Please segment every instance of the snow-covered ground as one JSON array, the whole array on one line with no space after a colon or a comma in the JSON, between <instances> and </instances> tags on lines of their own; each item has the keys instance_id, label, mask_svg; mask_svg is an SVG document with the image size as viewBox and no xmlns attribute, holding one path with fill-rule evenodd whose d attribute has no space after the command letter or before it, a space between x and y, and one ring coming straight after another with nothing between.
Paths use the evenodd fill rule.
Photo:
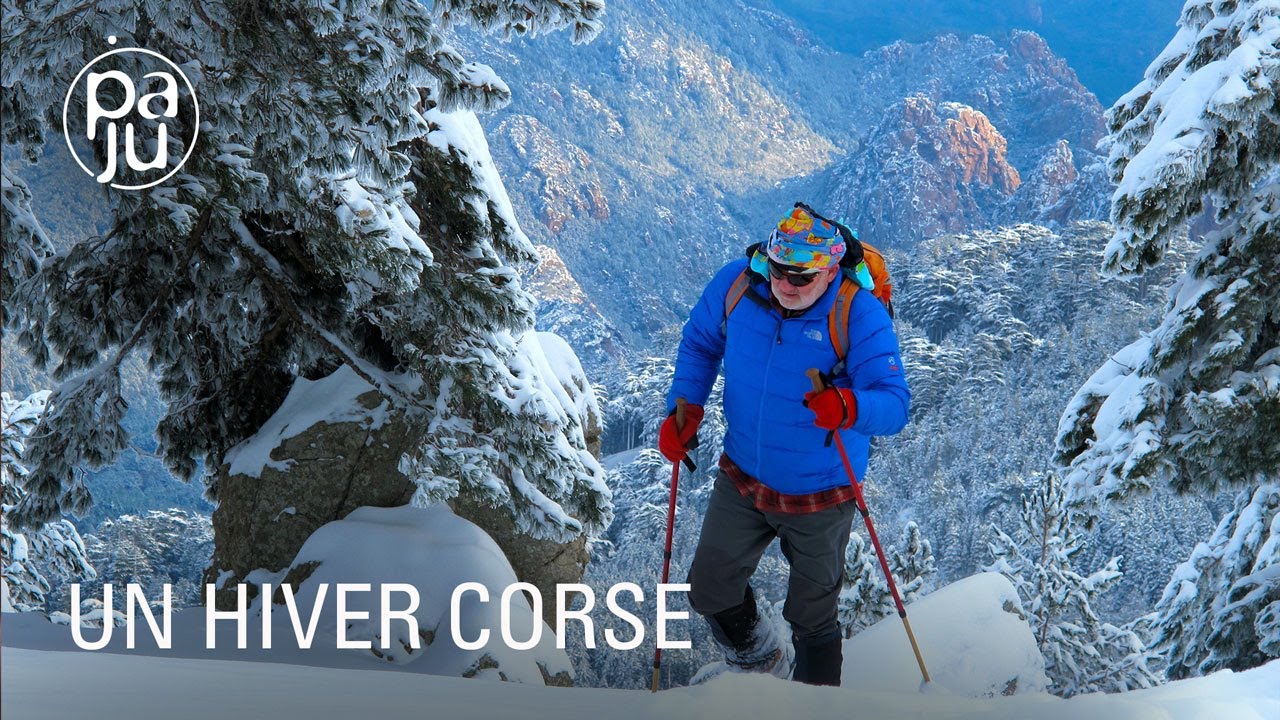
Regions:
<instances>
[{"instance_id":1,"label":"snow-covered ground","mask_svg":"<svg viewBox=\"0 0 1280 720\"><path fill-rule=\"evenodd\" d=\"M909 605L910 619L934 682L924 685L899 618L891 617L844 643L843 688L810 687L767 676L724 674L701 686L660 691L547 687L543 676L568 669L566 652L556 647L553 632L526 603L516 602L512 636L524 640L538 623L543 639L529 650L512 650L499 638L497 602L452 604L446 599L461 582L480 582L495 601L516 578L503 554L486 534L442 505L428 508L363 508L317 531L298 554L294 567L316 564L311 576L299 583L296 600L304 626L315 623L311 648L298 647L292 620L279 604L272 609L272 648L263 650L260 602L248 608L248 648L237 649L235 623L219 621L215 649L206 648L204 608L174 611L171 648L158 647L144 621L136 622L137 649L127 650L125 629L117 626L107 647L96 652L77 649L69 626L52 623L38 613L3 613L0 708L5 720L91 718L98 720L269 718L425 717L434 718L619 718L723 718L735 720L814 717L1024 720L1280 720L1280 660L1247 673L1225 673L1120 695L1093 695L1064 700L1047 694L1043 662L1012 585L1001 575L984 572L943 588ZM339 624L333 595L318 601L317 587L342 583L411 583L422 598L412 615L432 639L416 651L378 657L366 650L337 649L338 638L379 640L374 595L354 595L345 612L370 612L370 621ZM456 613L464 639L490 627L490 644L480 649L459 649L448 630ZM597 603L596 634L611 627L625 640L633 632ZM636 675L648 679L651 657L636 650ZM672 639L688 638L677 619L669 625ZM412 637L392 630L393 645L403 648ZM574 625L567 641L582 642L582 627ZM97 640L102 630L85 629L84 640ZM277 582L279 574L261 573L258 582ZM654 631L651 603L646 632Z\"/></svg>"},{"instance_id":2,"label":"snow-covered ground","mask_svg":"<svg viewBox=\"0 0 1280 720\"><path fill-rule=\"evenodd\" d=\"M1241 674L1227 672L1120 695L1088 695L1064 700L1045 694L975 699L930 692L809 687L766 676L723 675L703 686L660 691L559 688L369 670L329 669L280 664L47 651L7 648L2 652L3 690L0 707L6 720L93 718L97 720L225 720L231 718L386 718L407 717L491 720L495 718L630 719L724 718L730 720L792 718L1047 720L1272 720L1280 717L1280 661Z\"/></svg>"}]
</instances>

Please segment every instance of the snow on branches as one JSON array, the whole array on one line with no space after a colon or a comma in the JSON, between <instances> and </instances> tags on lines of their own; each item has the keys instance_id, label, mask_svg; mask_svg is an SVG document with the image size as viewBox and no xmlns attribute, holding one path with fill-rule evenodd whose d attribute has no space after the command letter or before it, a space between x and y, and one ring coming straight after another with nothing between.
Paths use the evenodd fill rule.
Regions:
<instances>
[{"instance_id":1,"label":"snow on branches","mask_svg":"<svg viewBox=\"0 0 1280 720\"><path fill-rule=\"evenodd\" d=\"M223 454L259 430L300 379L316 380L345 365L432 433L405 460L420 483L447 477L462 492L482 492L498 478L516 516L548 519L547 529L577 533L608 522L602 469L584 460L579 431L550 397L545 404L508 402L525 391L556 386L520 342L533 328L533 301L520 284L516 266L534 260L533 248L521 232L472 110L502 106L511 92L490 68L469 61L444 39L450 23L461 20L495 32L537 34L569 27L580 41L599 31L599 0L455 0L445 3L303 0L275 3L163 3L110 0L73 8L55 0L38 0L4 16L2 138L37 163L75 75L106 49L107 37L161 54L181 68L199 95L199 139L174 177L148 190L108 189L111 229L98 237L78 238L49 258L27 189L5 169L3 224L5 252L5 326L39 365L57 364L50 408L28 447L31 477L17 520L31 524L86 508L91 499L78 477L79 468L112 463L127 444L119 379L122 360L135 353L146 357L168 407L156 430L160 454L173 474L191 480L203 463L211 495ZM69 109L74 132L84 130L87 102L75 96ZM139 69L126 52L101 59L127 75ZM171 135L185 139L195 118L178 114Z\"/></svg>"},{"instance_id":2,"label":"snow on branches","mask_svg":"<svg viewBox=\"0 0 1280 720\"><path fill-rule=\"evenodd\" d=\"M29 476L24 460L26 439L35 429L49 397L49 391L39 391L20 401L12 398L8 392L0 394L0 499L3 509L4 521L0 537L5 603L20 611L43 609L52 581L62 578L95 578L95 571L87 559L85 546L74 525L64 519L57 519L22 533L10 521L10 514L27 493L25 483Z\"/></svg>"},{"instance_id":3,"label":"snow on branches","mask_svg":"<svg viewBox=\"0 0 1280 720\"><path fill-rule=\"evenodd\" d=\"M1116 232L1106 249L1103 264L1109 272L1140 274L1160 261L1171 238L1211 203L1218 227L1204 236L1199 254L1171 288L1160 325L1118 352L1081 387L1061 420L1057 440L1057 461L1068 467L1064 478L1070 500L1080 509L1151 488L1161 480L1178 490L1213 493L1232 488L1242 492L1233 513L1175 574L1152 625L1174 678L1224 667L1253 667L1280 653L1276 632L1275 542L1266 544L1270 557L1257 556L1265 571L1227 550L1240 532L1256 539L1267 533L1267 522L1244 522L1280 474L1280 287L1280 1L1190 0L1184 7L1177 34L1147 70L1145 79L1109 111L1110 172L1118 184L1111 206Z\"/></svg>"},{"instance_id":4,"label":"snow on branches","mask_svg":"<svg viewBox=\"0 0 1280 720\"><path fill-rule=\"evenodd\" d=\"M1203 209L1203 199L1209 195L1223 217L1241 209L1257 183L1273 172L1280 155L1280 110L1275 89L1280 82L1280 2L1269 0L1250 1L1193 0L1184 7L1177 34L1147 69L1144 80L1118 100L1107 114L1110 136L1109 172L1118 186L1113 196L1111 220L1118 228L1106 251L1106 266L1116 272L1139 272L1159 261L1173 230Z\"/></svg>"},{"instance_id":5,"label":"snow on branches","mask_svg":"<svg viewBox=\"0 0 1280 720\"><path fill-rule=\"evenodd\" d=\"M1034 490L1022 498L1021 523L1012 536L994 525L990 526L991 540L989 546L995 562L985 569L1005 575L1017 590L1045 661L1046 672L1052 682L1051 691L1065 697L1087 692L1113 692L1158 685L1158 679L1150 666L1154 657L1134 631L1101 620L1094 608L1102 594L1122 579L1118 557L1110 559L1103 567L1083 575L1074 565L1074 558L1084 548L1086 539L1077 526L1073 511L1066 505L1064 491L1054 475L1037 478Z\"/></svg>"},{"instance_id":6,"label":"snow on branches","mask_svg":"<svg viewBox=\"0 0 1280 720\"><path fill-rule=\"evenodd\" d=\"M1178 679L1225 669L1241 670L1260 665L1280 655L1280 483L1273 481L1240 493L1231 512L1224 516L1209 541L1197 544L1190 557L1175 570L1150 620L1157 633L1152 645L1166 655L1169 678Z\"/></svg>"},{"instance_id":7,"label":"snow on branches","mask_svg":"<svg viewBox=\"0 0 1280 720\"><path fill-rule=\"evenodd\" d=\"M1205 196L1218 208L1219 228L1204 237L1199 254L1170 290L1163 320L1154 330L1121 351L1079 391L1062 420L1058 435L1058 461L1070 466L1064 480L1074 501L1092 503L1150 487L1156 479L1166 479L1180 490L1239 487L1280 468L1280 342L1280 63L1280 1L1230 2L1194 0L1185 7L1178 34L1147 71L1146 79L1111 109L1111 167L1118 184L1111 215L1118 228L1105 253L1104 266L1113 271L1137 273L1154 265L1185 221L1201 212Z\"/></svg>"}]
</instances>

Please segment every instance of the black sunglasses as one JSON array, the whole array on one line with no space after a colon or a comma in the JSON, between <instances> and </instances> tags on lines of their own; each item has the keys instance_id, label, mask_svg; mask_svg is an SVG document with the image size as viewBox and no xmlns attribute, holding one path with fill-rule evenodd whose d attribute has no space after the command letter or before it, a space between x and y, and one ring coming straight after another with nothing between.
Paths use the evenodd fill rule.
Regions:
<instances>
[{"instance_id":1,"label":"black sunglasses","mask_svg":"<svg viewBox=\"0 0 1280 720\"><path fill-rule=\"evenodd\" d=\"M821 272L821 269L806 270L780 264L769 258L768 266L771 277L785 281L795 287L804 287L813 282Z\"/></svg>"}]
</instances>

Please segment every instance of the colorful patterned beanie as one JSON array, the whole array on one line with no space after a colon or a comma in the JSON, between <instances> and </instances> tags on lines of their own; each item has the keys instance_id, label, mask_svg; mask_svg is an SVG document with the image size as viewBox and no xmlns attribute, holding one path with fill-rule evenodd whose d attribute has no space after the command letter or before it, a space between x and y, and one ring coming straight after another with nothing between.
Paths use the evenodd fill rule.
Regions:
<instances>
[{"instance_id":1,"label":"colorful patterned beanie","mask_svg":"<svg viewBox=\"0 0 1280 720\"><path fill-rule=\"evenodd\" d=\"M802 208L797 207L787 216L780 221L765 244L767 256L780 264L809 269L823 269L837 266L846 251L846 243L832 223L815 218Z\"/></svg>"}]
</instances>

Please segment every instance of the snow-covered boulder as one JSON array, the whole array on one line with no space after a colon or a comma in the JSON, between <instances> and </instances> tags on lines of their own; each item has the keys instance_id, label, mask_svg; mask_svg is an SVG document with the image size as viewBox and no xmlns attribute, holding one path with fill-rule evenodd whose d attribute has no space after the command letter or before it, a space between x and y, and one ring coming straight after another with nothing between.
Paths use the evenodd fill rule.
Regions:
<instances>
[{"instance_id":1,"label":"snow-covered boulder","mask_svg":"<svg viewBox=\"0 0 1280 720\"><path fill-rule=\"evenodd\" d=\"M1045 692L1048 686L1044 662L1015 590L1006 578L996 573L978 573L924 596L907 607L908 617L933 683L951 693L971 697L984 697ZM892 615L845 642L842 687L868 690L913 691L920 686L922 678L901 619Z\"/></svg>"},{"instance_id":2,"label":"snow-covered boulder","mask_svg":"<svg viewBox=\"0 0 1280 720\"><path fill-rule=\"evenodd\" d=\"M235 597L224 588L232 588L255 568L277 570L287 566L313 531L326 522L343 517L359 506L396 506L406 504L414 494L413 484L395 469L411 441L400 413L391 411L388 401L345 364L326 377L313 380L298 378L280 406L257 433L227 452L216 479L218 506L212 517L215 541L214 552L203 582L220 585L216 606L223 610L235 607Z\"/></svg>"},{"instance_id":3,"label":"snow-covered boulder","mask_svg":"<svg viewBox=\"0 0 1280 720\"><path fill-rule=\"evenodd\" d=\"M254 583L272 582L272 635L290 643L295 635L279 583L286 577L294 588L294 603L307 622L316 622L315 647L338 648L340 642L370 642L373 648L363 651L392 664L415 664L414 671L430 674L485 678L526 683L569 685L573 670L564 649L557 649L553 631L532 609L524 594L515 591L507 609L511 638L520 644L532 639L536 623L541 640L530 650L513 650L502 637L502 593L518 579L499 546L478 526L453 514L445 504L426 507L358 508L341 520L327 523L310 536L285 572L250 574ZM412 638L409 623L397 619L387 625L391 636L384 644L382 618L387 610L406 610L412 605L408 593L390 592L388 608L383 608L383 587L413 585L419 601L413 614L419 630ZM451 600L456 588L464 583L480 583L488 589L487 602L474 592L459 593L458 621L461 639L474 642L487 629L489 641L480 649L461 649L453 640ZM371 591L347 593L344 612L366 618L347 621L343 639L338 637L337 591L339 584L366 584ZM258 617L263 611L261 594L250 613ZM320 607L318 622L309 618L314 607Z\"/></svg>"}]
</instances>

